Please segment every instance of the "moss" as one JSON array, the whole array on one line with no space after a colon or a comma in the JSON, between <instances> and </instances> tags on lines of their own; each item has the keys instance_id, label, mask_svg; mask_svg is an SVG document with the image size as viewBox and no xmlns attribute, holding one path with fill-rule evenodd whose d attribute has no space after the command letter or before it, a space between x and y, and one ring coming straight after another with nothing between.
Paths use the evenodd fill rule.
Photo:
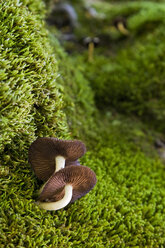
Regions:
<instances>
[{"instance_id":1,"label":"moss","mask_svg":"<svg viewBox=\"0 0 165 248\"><path fill-rule=\"evenodd\" d=\"M154 131L150 133L146 126L138 120L133 120L112 111L99 113L94 104L94 93L90 86L93 81L90 77L94 77L98 70L99 59L93 64L87 64L92 71L87 75L87 68L82 58L68 56L52 34L47 32L41 18L37 16L40 10L44 14L44 5L38 1L39 11L35 3L28 1L23 1L22 5L18 6L19 1L11 0L6 3L1 3L1 39L3 43L1 55L2 60L1 81L1 109L2 119L1 152L0 183L0 193L1 197L0 206L0 247L67 247L161 247L165 246L165 200L165 181L164 166L159 160L157 156L148 156L151 147L150 153L154 153L153 140L152 135L158 135ZM51 212L39 209L35 203L37 191L40 187L41 183L30 169L27 153L29 145L38 136L56 136L65 138L74 137L85 139L88 149L87 154L81 159L81 163L90 167L96 172L98 181L94 189L84 197L63 209L55 212ZM107 70L112 63L107 61ZM100 57L100 61L106 61L105 57Z\"/></svg>"},{"instance_id":2,"label":"moss","mask_svg":"<svg viewBox=\"0 0 165 248\"><path fill-rule=\"evenodd\" d=\"M36 190L36 180L28 170L20 167L16 173L14 169L10 171L10 178L4 176L2 185L1 192L8 192L7 195L2 193L3 199L1 203L1 215L5 221L1 227L1 233L2 245L16 246L42 247L49 246L60 247L73 247L78 245L82 247L114 247L114 245L121 247L133 246L163 247L165 241L164 232L164 192L164 168L159 161L150 159L140 152L132 152L127 144L118 143L110 138L103 136L104 140L99 142L81 161L84 165L88 165L96 172L98 181L96 187L87 195L78 201L64 209L56 212L51 212L40 210L33 202L33 191ZM6 230L9 235L6 236Z\"/></svg>"},{"instance_id":3,"label":"moss","mask_svg":"<svg viewBox=\"0 0 165 248\"><path fill-rule=\"evenodd\" d=\"M94 122L94 116L98 115L94 103L94 95L92 89L91 91L90 83L83 74L82 69L83 66L81 64L77 64L77 60L73 58L70 58L52 33L57 31L51 29L51 33L49 33L50 43L54 48L54 52L58 61L60 75L59 73L57 80L58 84L60 84L63 89L64 101L65 103L64 110L66 114L67 120L72 136L77 137L77 138L81 136L85 141L87 135L92 135L92 130L88 130L90 125L91 129L96 129L96 126ZM94 137L94 132L93 135Z\"/></svg>"},{"instance_id":4,"label":"moss","mask_svg":"<svg viewBox=\"0 0 165 248\"><path fill-rule=\"evenodd\" d=\"M124 41L118 41L120 45L114 48L114 38L104 54L106 55L101 55L102 49L96 49L93 63L87 63L86 70L87 79L91 82L91 85L96 94L96 103L99 108L105 107L114 108L121 113L134 114L153 127L158 129L160 131L164 131L164 106L165 102L164 79L164 64L163 60L164 52L164 21L163 17L165 12L165 4L160 5L152 3L148 5L144 3L138 4L129 4L119 7L118 14L125 10L129 11L129 15L132 12L128 19L128 25L130 22L130 35ZM114 12L112 6L112 15L109 10L107 18L113 16ZM153 24L154 21L156 25L151 25L150 29L144 24L149 23ZM130 7L139 7L134 14L134 8L132 8L130 12ZM84 54L84 62L86 59L86 54ZM148 32L144 31L147 27ZM114 9L118 9L116 5ZM95 69L99 67L99 71ZM160 11L162 14L159 15ZM158 23L158 18L160 22Z\"/></svg>"},{"instance_id":5,"label":"moss","mask_svg":"<svg viewBox=\"0 0 165 248\"><path fill-rule=\"evenodd\" d=\"M1 108L1 130L3 130L0 143L2 149L5 144L9 144L14 137L29 136L30 140L34 139L34 134L40 135L44 135L48 134L47 130L51 131L52 134L59 129L65 131L66 127L62 122L64 115L61 111L62 103L60 92L56 83L57 72L57 63L52 55L52 51L46 38L47 34L43 26L42 22L37 21L37 18L29 12L25 6L17 1L9 1L8 4L1 3L1 68L0 76L1 80L1 99L2 103ZM61 126L58 121L61 120Z\"/></svg>"}]
</instances>

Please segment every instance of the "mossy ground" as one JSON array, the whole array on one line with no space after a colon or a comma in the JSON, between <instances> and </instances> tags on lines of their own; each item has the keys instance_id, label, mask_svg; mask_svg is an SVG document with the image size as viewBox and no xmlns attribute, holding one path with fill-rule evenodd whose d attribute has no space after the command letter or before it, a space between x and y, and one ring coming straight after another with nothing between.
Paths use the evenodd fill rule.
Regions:
<instances>
[{"instance_id":1,"label":"mossy ground","mask_svg":"<svg viewBox=\"0 0 165 248\"><path fill-rule=\"evenodd\" d=\"M99 61L106 61L108 70L112 63L102 56L98 57L95 63L84 65L84 59L86 55L67 55L53 34L48 34L43 19L45 8L42 2L9 0L8 3L2 2L0 7L1 13L1 68L0 72L1 86L1 140L0 193L1 197L0 206L0 246L5 248L16 247L49 247L53 248L66 247L151 247L156 248L165 246L165 168L158 156L153 144L156 137L163 137L163 134L157 132L147 124L142 123L137 116L129 112L124 115L119 114L117 109L113 104L99 111L96 107L100 100L95 104L96 85L101 85L102 80L95 77L98 72L98 65L101 74ZM86 142L88 150L85 156L81 159L81 163L90 167L96 172L98 182L92 191L84 197L63 209L55 212L51 212L39 209L35 203L37 190L40 188L41 184L32 171L28 162L28 149L31 142L38 136L53 136L61 138L79 138ZM161 77L159 71L154 71L161 85ZM143 71L139 68L136 76L140 78ZM121 74L127 76L120 62ZM94 87L90 86L96 79L100 80ZM136 107L136 101L132 101L130 106ZM119 87L119 93L125 92ZM119 55L115 56L117 64ZM160 67L164 68L160 60ZM140 106L144 106L141 100ZM130 52L125 52L126 56ZM117 103L121 104L118 99ZM164 99L160 97L160 101Z\"/></svg>"}]
</instances>

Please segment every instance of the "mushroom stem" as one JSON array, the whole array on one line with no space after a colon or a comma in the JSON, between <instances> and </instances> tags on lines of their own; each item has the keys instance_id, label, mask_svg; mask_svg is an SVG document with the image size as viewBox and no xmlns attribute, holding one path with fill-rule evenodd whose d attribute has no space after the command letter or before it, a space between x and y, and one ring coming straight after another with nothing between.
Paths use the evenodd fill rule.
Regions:
<instances>
[{"instance_id":1,"label":"mushroom stem","mask_svg":"<svg viewBox=\"0 0 165 248\"><path fill-rule=\"evenodd\" d=\"M55 173L60 170L64 168L65 166L65 158L62 156L57 156L55 159L56 168Z\"/></svg>"},{"instance_id":2,"label":"mushroom stem","mask_svg":"<svg viewBox=\"0 0 165 248\"><path fill-rule=\"evenodd\" d=\"M122 22L119 22L117 26L120 32L124 34L124 35L128 35L129 33L129 32L124 26Z\"/></svg>"},{"instance_id":3,"label":"mushroom stem","mask_svg":"<svg viewBox=\"0 0 165 248\"><path fill-rule=\"evenodd\" d=\"M53 175L58 171L64 168L65 166L65 158L62 156L57 156L55 159L55 165L56 169L54 173L53 174ZM42 191L45 185L46 185L50 178L42 185L43 186L39 189L39 193L40 195Z\"/></svg>"},{"instance_id":4,"label":"mushroom stem","mask_svg":"<svg viewBox=\"0 0 165 248\"><path fill-rule=\"evenodd\" d=\"M73 189L72 185L69 184L65 186L64 191L65 191L64 196L62 199L56 202L37 202L38 205L42 208L46 210L58 210L65 207L67 205L68 205L72 198L72 189Z\"/></svg>"},{"instance_id":5,"label":"mushroom stem","mask_svg":"<svg viewBox=\"0 0 165 248\"><path fill-rule=\"evenodd\" d=\"M88 46L88 61L91 62L93 61L94 45L93 41L92 43L91 41Z\"/></svg>"}]
</instances>

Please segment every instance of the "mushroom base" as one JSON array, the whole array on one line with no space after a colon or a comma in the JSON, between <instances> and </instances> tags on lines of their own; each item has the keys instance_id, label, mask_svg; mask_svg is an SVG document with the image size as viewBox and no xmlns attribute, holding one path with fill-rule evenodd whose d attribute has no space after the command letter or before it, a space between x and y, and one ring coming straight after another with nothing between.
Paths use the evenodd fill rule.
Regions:
<instances>
[{"instance_id":1,"label":"mushroom base","mask_svg":"<svg viewBox=\"0 0 165 248\"><path fill-rule=\"evenodd\" d=\"M72 195L73 189L72 185L68 185L70 184L66 185L64 189L65 193L63 198L60 200L56 202L37 202L37 203L42 209L49 210L58 210L62 208L63 208L68 205L72 198Z\"/></svg>"}]
</instances>

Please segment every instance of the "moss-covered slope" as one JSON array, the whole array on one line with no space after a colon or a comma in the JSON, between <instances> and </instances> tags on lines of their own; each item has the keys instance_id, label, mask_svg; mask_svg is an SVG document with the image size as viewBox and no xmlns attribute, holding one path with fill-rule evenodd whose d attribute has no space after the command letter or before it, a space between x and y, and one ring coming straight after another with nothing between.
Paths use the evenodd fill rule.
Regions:
<instances>
[{"instance_id":1,"label":"moss-covered slope","mask_svg":"<svg viewBox=\"0 0 165 248\"><path fill-rule=\"evenodd\" d=\"M5 145L10 143L12 139L16 137L20 139L21 135L28 137L34 136L36 130L37 135L41 133L45 135L52 130L52 134L57 132L58 128L61 130L65 129L63 119L63 115L61 111L62 105L61 95L60 95L56 81L57 75L57 63L53 55L46 36L47 35L42 22L37 20L38 16L33 15L23 3L16 1L9 1L8 3L2 2L0 10L1 12L0 19L1 17L1 54L1 69L0 73L1 87L1 131L2 133L0 142L1 148Z\"/></svg>"},{"instance_id":2,"label":"moss-covered slope","mask_svg":"<svg viewBox=\"0 0 165 248\"><path fill-rule=\"evenodd\" d=\"M19 178L15 171L10 172L10 179L4 178L2 188L7 194L4 192L1 204L1 235L2 245L8 244L9 247L15 246L20 247L115 247L162 247L165 243L164 209L165 205L164 199L165 195L164 188L164 169L160 163L147 158L141 152L132 152L126 147L121 147L109 140L106 145L101 142L98 146L86 155L82 162L93 169L97 175L98 183L91 193L64 209L56 212L49 212L44 210L40 210L33 202L33 194L35 179L31 175L28 169L19 169Z\"/></svg>"},{"instance_id":3,"label":"moss-covered slope","mask_svg":"<svg viewBox=\"0 0 165 248\"><path fill-rule=\"evenodd\" d=\"M44 6L42 2L9 0L0 4L1 32L1 68L0 73L1 85L0 89L1 95L1 136L0 197L0 247L37 247L65 248L78 247L151 247L156 248L165 246L165 179L164 166L156 156L151 157L142 152L143 147L139 145L140 141L147 144L147 153L153 153L152 137L146 138L148 134L143 124L137 125L138 121L128 121L124 116L120 119L116 117L111 117L109 112L100 114L94 104L93 96L94 94L84 72L85 67L81 59L69 57L63 50L52 34L48 35L43 22ZM90 167L96 172L98 182L91 192L66 208L55 212L51 212L39 209L35 203L37 190L41 187L41 182L37 180L29 165L27 153L30 144L37 136L55 136L61 138L73 137L84 139L88 148L87 154L81 159L81 163ZM93 65L92 70L97 73L99 67Z\"/></svg>"},{"instance_id":4,"label":"moss-covered slope","mask_svg":"<svg viewBox=\"0 0 165 248\"><path fill-rule=\"evenodd\" d=\"M49 33L50 44L53 48L56 55L56 59L58 60L59 74L57 80L58 84L61 85L63 93L64 101L64 112L66 113L67 121L70 130L73 136L78 138L79 137L86 139L86 136L92 135L92 130L89 131L89 126L94 129L96 125L94 121L94 117L96 116L97 111L95 107L94 100L94 95L92 90L90 86L90 82L86 78L82 71L82 65L77 63L77 59L70 58L67 54L64 49L57 40L54 34L55 30L51 31L53 33ZM95 136L94 132L92 136Z\"/></svg>"},{"instance_id":5,"label":"moss-covered slope","mask_svg":"<svg viewBox=\"0 0 165 248\"><path fill-rule=\"evenodd\" d=\"M100 35L101 39L103 34L110 38L109 39L104 50L101 46L95 49L95 56L92 63L87 63L86 70L86 75L90 82L93 89L96 93L96 103L99 108L105 107L114 108L121 113L130 114L134 114L155 128L162 131L164 130L164 123L165 113L164 109L165 103L164 60L163 58L165 50L164 41L165 41L164 30L165 3L159 3L145 2L128 2L125 4L106 4L102 6L101 2L97 2L92 5L103 16L97 19L98 25L102 22L103 29L98 28L99 26L92 25L90 32L93 31L93 35ZM115 30L114 21L118 16L125 18L127 25L128 35L121 34L119 30ZM99 67L99 71L95 69Z\"/></svg>"}]
</instances>

